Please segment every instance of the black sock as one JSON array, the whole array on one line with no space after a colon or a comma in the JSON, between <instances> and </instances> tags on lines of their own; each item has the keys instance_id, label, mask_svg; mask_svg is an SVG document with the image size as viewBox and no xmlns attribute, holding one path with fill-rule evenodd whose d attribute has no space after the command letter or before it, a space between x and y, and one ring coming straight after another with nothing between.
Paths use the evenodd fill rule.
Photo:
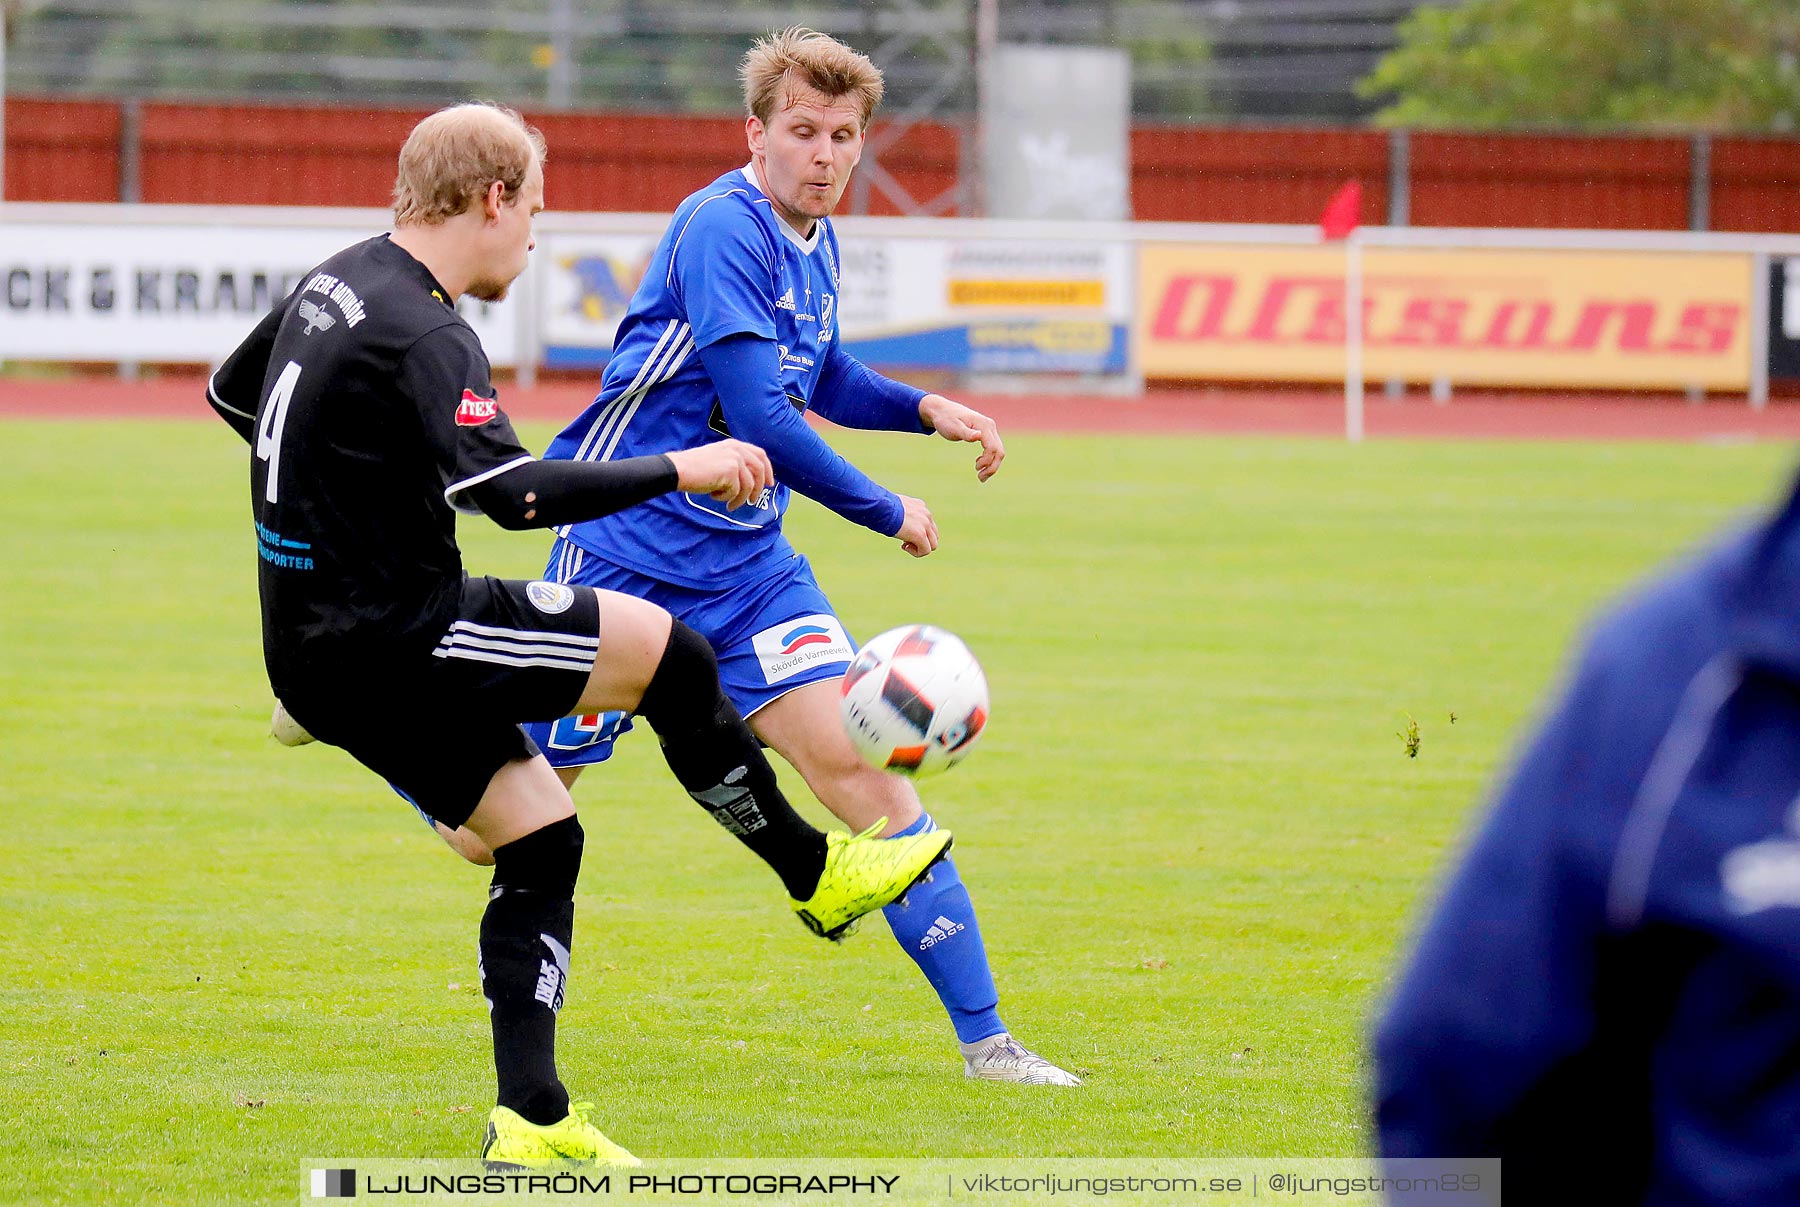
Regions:
<instances>
[{"instance_id":1,"label":"black sock","mask_svg":"<svg viewBox=\"0 0 1800 1207\"><path fill-rule=\"evenodd\" d=\"M557 1122L569 1113L569 1097L557 1074L554 1055L556 1014L562 1006L572 939L573 891L581 860L583 833L578 821L571 816L496 849L494 881L480 931L481 980L490 1009L498 1084L497 1103L540 1125Z\"/></svg>"},{"instance_id":2,"label":"black sock","mask_svg":"<svg viewBox=\"0 0 1800 1207\"><path fill-rule=\"evenodd\" d=\"M667 648L637 710L657 732L665 760L687 793L779 875L790 896L803 901L812 896L824 867L826 848L825 834L802 819L785 799L758 740L719 686L716 657L703 637L679 620L674 620Z\"/></svg>"}]
</instances>

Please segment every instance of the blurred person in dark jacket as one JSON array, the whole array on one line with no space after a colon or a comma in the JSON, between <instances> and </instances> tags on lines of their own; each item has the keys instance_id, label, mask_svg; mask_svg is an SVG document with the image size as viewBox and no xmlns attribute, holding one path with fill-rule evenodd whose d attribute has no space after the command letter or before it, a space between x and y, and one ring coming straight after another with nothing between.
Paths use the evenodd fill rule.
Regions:
<instances>
[{"instance_id":1,"label":"blurred person in dark jacket","mask_svg":"<svg viewBox=\"0 0 1800 1207\"><path fill-rule=\"evenodd\" d=\"M1752 528L1734 533L1631 595L1597 624L1559 701L1528 744L1431 917L1375 1036L1376 1114L1382 1157L1500 1157L1509 1202L1752 1205L1800 1204L1800 493Z\"/></svg>"}]
</instances>

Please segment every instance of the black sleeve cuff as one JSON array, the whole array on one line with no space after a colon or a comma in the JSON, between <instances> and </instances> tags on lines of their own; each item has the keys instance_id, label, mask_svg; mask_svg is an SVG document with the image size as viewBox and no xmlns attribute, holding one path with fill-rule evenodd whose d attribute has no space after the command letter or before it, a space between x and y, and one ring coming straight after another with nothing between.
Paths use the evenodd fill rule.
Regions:
<instances>
[{"instance_id":1,"label":"black sleeve cuff","mask_svg":"<svg viewBox=\"0 0 1800 1207\"><path fill-rule=\"evenodd\" d=\"M678 484L678 474L669 456L659 454L609 462L553 461L531 460L468 489L468 497L501 527L513 530L554 527L600 518L674 490Z\"/></svg>"}]
</instances>

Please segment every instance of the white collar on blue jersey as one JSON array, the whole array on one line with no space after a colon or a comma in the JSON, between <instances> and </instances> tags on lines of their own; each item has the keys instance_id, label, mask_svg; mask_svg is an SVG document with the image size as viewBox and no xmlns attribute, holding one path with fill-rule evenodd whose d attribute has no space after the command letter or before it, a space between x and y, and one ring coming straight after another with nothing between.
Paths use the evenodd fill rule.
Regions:
<instances>
[{"instance_id":1,"label":"white collar on blue jersey","mask_svg":"<svg viewBox=\"0 0 1800 1207\"><path fill-rule=\"evenodd\" d=\"M823 227L823 220L814 220L812 237L804 238L796 232L778 212L774 212L771 201L771 210L776 219L778 228L786 238L803 252L810 255L818 246ZM740 171L745 179L766 202L768 199L757 178L753 160Z\"/></svg>"}]
</instances>

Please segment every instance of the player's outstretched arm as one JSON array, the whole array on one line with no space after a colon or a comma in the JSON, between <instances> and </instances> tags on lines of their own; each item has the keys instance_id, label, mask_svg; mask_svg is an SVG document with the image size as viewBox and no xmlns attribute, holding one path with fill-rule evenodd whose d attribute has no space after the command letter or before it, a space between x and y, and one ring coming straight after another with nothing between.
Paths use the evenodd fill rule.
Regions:
<instances>
[{"instance_id":1,"label":"player's outstretched arm","mask_svg":"<svg viewBox=\"0 0 1800 1207\"><path fill-rule=\"evenodd\" d=\"M918 409L921 420L939 435L951 441L980 443L982 450L975 463L978 480L985 482L996 473L1006 454L995 419L941 395L928 394L920 401Z\"/></svg>"},{"instance_id":2,"label":"player's outstretched arm","mask_svg":"<svg viewBox=\"0 0 1800 1207\"><path fill-rule=\"evenodd\" d=\"M750 333L739 333L698 348L698 354L718 394L727 431L766 449L781 481L846 518L885 535L896 535L905 517L899 496L880 486L831 448L807 423L783 390L779 354L775 340Z\"/></svg>"},{"instance_id":3,"label":"player's outstretched arm","mask_svg":"<svg viewBox=\"0 0 1800 1207\"><path fill-rule=\"evenodd\" d=\"M900 529L894 535L905 552L915 557L922 558L935 551L939 541L938 530L933 516L928 506L922 500L903 494L900 498L904 508L904 516Z\"/></svg>"},{"instance_id":4,"label":"player's outstretched arm","mask_svg":"<svg viewBox=\"0 0 1800 1207\"><path fill-rule=\"evenodd\" d=\"M774 481L768 456L760 448L737 440L725 440L694 449L609 462L551 461L526 460L467 489L467 498L504 529L517 530L552 527L599 518L676 489L709 495L734 508L754 499Z\"/></svg>"},{"instance_id":5,"label":"player's outstretched arm","mask_svg":"<svg viewBox=\"0 0 1800 1207\"><path fill-rule=\"evenodd\" d=\"M978 480L985 481L997 471L1006 454L994 419L941 395L926 392L884 376L833 344L824 362L812 399L812 409L835 424L856 429L936 433L949 440L981 443L982 451L976 462Z\"/></svg>"},{"instance_id":6,"label":"player's outstretched arm","mask_svg":"<svg viewBox=\"0 0 1800 1207\"><path fill-rule=\"evenodd\" d=\"M774 471L768 454L758 446L733 438L667 454L679 474L677 489L691 493L704 493L733 509L753 501L774 482Z\"/></svg>"}]
</instances>

